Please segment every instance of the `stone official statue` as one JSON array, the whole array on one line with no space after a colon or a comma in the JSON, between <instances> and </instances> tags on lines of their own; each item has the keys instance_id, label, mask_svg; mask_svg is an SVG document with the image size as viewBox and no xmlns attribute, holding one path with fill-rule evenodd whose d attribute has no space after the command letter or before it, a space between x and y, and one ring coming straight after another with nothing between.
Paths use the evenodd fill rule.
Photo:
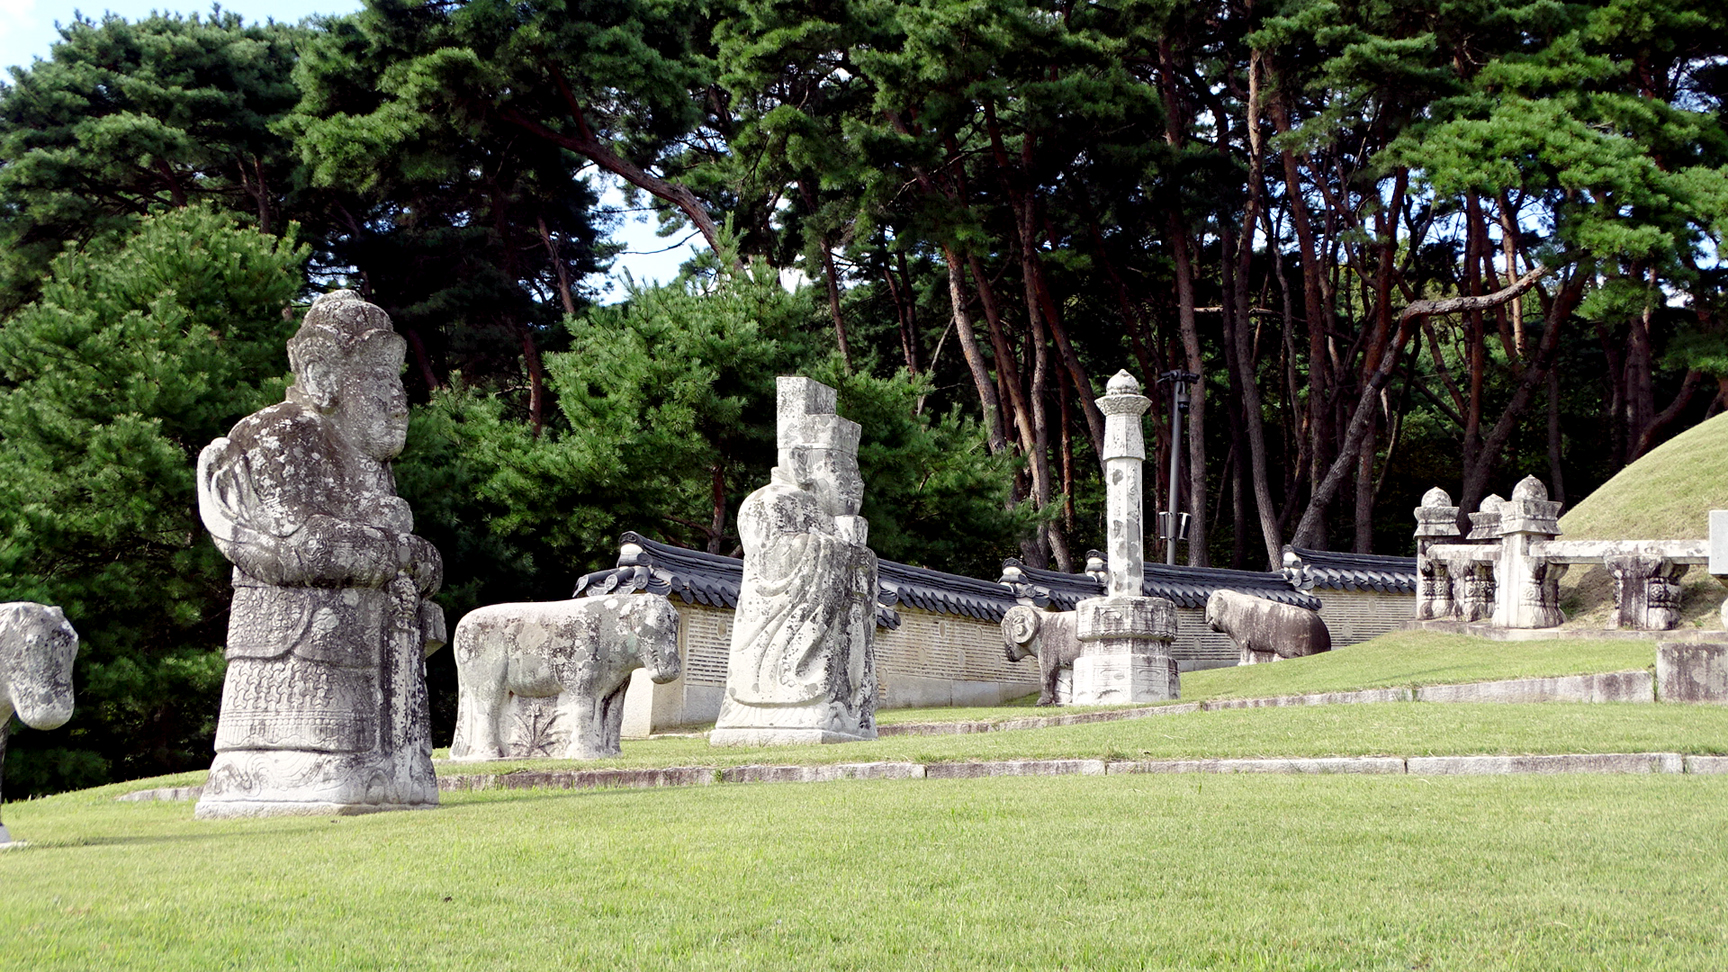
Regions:
<instances>
[{"instance_id":1,"label":"stone official statue","mask_svg":"<svg viewBox=\"0 0 1728 972\"><path fill-rule=\"evenodd\" d=\"M763 745L852 741L875 738L876 683L873 653L878 560L867 545L867 522L858 515L864 489L856 461L860 426L835 414L835 390L807 378L778 378L779 461L769 482L742 503L737 521L745 553L742 585L735 615L725 697L711 741L715 745Z\"/></svg>"},{"instance_id":2,"label":"stone official statue","mask_svg":"<svg viewBox=\"0 0 1728 972\"><path fill-rule=\"evenodd\" d=\"M409 413L400 374L406 345L384 312L349 290L320 296L287 346L295 381L283 402L248 416L201 453L198 469L200 512L218 547L233 564L234 596L226 648L228 665L211 774L196 812L199 817L356 812L436 806L423 659L445 642L442 610L428 599L441 583L441 558L428 542L414 534L410 507L396 495L390 462L405 445Z\"/></svg>"}]
</instances>

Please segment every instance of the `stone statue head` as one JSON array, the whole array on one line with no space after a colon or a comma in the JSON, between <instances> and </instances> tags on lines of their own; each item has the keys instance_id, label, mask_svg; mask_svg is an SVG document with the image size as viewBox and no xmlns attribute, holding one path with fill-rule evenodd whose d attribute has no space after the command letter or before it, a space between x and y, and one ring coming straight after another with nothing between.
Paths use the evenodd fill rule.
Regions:
<instances>
[{"instance_id":1,"label":"stone statue head","mask_svg":"<svg viewBox=\"0 0 1728 972\"><path fill-rule=\"evenodd\" d=\"M856 516L861 508L864 485L854 453L828 449L801 448L788 451L785 461L796 484L815 495L819 507L829 516Z\"/></svg>"},{"instance_id":2,"label":"stone statue head","mask_svg":"<svg viewBox=\"0 0 1728 972\"><path fill-rule=\"evenodd\" d=\"M314 302L287 347L295 380L287 398L330 418L345 439L364 455L383 462L397 456L405 444L408 425L407 397L400 376L407 346L403 338L394 332L389 316L351 291L343 290L322 295Z\"/></svg>"}]
</instances>

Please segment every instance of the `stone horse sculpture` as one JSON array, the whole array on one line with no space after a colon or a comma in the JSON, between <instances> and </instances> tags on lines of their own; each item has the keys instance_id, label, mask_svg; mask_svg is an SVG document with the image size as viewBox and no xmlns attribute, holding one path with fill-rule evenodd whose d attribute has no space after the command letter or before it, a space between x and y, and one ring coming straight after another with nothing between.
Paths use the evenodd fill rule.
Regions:
<instances>
[{"instance_id":1,"label":"stone horse sculpture","mask_svg":"<svg viewBox=\"0 0 1728 972\"><path fill-rule=\"evenodd\" d=\"M475 761L534 755L533 751L513 751L503 722L515 695L519 699L556 698L555 735L568 734L568 746L557 757L586 759L621 755L620 737L625 695L634 670L645 667L654 683L666 683L680 676L677 612L664 597L646 593L561 601L497 604L467 613L457 627L453 641L458 669L459 695L458 722L450 752L452 760Z\"/></svg>"},{"instance_id":2,"label":"stone horse sculpture","mask_svg":"<svg viewBox=\"0 0 1728 972\"><path fill-rule=\"evenodd\" d=\"M1039 658L1041 691L1037 706L1057 704L1057 687L1062 668L1072 670L1074 660L1079 657L1081 648L1075 627L1076 615L1072 612L1049 613L1023 604L1007 610L1001 623L1007 660L1013 662L1035 654Z\"/></svg>"},{"instance_id":3,"label":"stone horse sculpture","mask_svg":"<svg viewBox=\"0 0 1728 972\"><path fill-rule=\"evenodd\" d=\"M69 721L75 704L71 676L79 638L59 607L29 602L0 603L0 769L3 765L8 724L14 711L25 725L42 730L56 729ZM4 824L0 822L0 846L12 840Z\"/></svg>"},{"instance_id":4,"label":"stone horse sculpture","mask_svg":"<svg viewBox=\"0 0 1728 972\"><path fill-rule=\"evenodd\" d=\"M1240 651L1239 664L1266 663L1285 658L1301 657L1329 651L1331 647L1330 633L1323 619L1315 611L1227 590L1218 590L1211 595L1206 603L1205 616L1211 629L1229 635Z\"/></svg>"}]
</instances>

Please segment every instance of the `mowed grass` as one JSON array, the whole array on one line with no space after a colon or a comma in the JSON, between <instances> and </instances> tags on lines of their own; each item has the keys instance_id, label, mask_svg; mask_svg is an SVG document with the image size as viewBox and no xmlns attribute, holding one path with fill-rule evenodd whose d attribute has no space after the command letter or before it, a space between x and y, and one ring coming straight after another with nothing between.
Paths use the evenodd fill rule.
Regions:
<instances>
[{"instance_id":1,"label":"mowed grass","mask_svg":"<svg viewBox=\"0 0 1728 972\"><path fill-rule=\"evenodd\" d=\"M1408 687L1648 669L1654 666L1654 643L1649 640L1584 638L1510 642L1424 631L1398 631L1318 655L1269 664L1200 670L1181 674L1181 702L1341 692L1375 688ZM957 721L999 721L1132 706L1052 708L1035 706L1035 694L998 707L889 709L877 712L880 725Z\"/></svg>"},{"instance_id":2,"label":"mowed grass","mask_svg":"<svg viewBox=\"0 0 1728 972\"><path fill-rule=\"evenodd\" d=\"M440 775L507 773L522 770L795 764L883 761L944 762L1051 758L1138 759L1286 756L1438 755L1663 752L1728 755L1728 706L1688 706L1653 704L1441 704L1415 702L1198 712L1075 726L953 735L888 737L867 743L771 748L713 748L700 738L665 738L624 742L621 758L581 761L540 759L438 764Z\"/></svg>"},{"instance_id":3,"label":"mowed grass","mask_svg":"<svg viewBox=\"0 0 1728 972\"><path fill-rule=\"evenodd\" d=\"M33 845L0 855L0 970L511 969L847 970L950 969L1718 969L1728 965L1728 844L1720 824L1728 777L1549 776L1484 778L1119 776L712 786L676 790L454 794L438 810L359 817L193 822L188 805L119 803L86 793L9 806L7 822Z\"/></svg>"}]
</instances>

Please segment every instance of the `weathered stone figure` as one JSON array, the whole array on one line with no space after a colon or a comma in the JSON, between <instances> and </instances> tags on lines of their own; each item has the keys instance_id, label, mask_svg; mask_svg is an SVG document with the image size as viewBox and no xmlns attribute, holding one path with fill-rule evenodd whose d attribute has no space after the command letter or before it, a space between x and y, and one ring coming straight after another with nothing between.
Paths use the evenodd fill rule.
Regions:
<instances>
[{"instance_id":1,"label":"weathered stone figure","mask_svg":"<svg viewBox=\"0 0 1728 972\"><path fill-rule=\"evenodd\" d=\"M59 728L71 718L74 702L72 671L79 638L59 607L29 602L0 602L0 770L3 766L10 717L15 713L26 726L44 730ZM12 842L7 828L0 821L0 847Z\"/></svg>"},{"instance_id":2,"label":"weathered stone figure","mask_svg":"<svg viewBox=\"0 0 1728 972\"><path fill-rule=\"evenodd\" d=\"M1001 623L1007 661L1018 661L1032 654L1039 658L1041 691L1036 705L1043 706L1070 701L1073 662L1082 654L1075 626L1077 616L1076 612L1046 612L1027 605L1018 605L1007 610ZM1064 694L1059 687L1064 670L1069 674L1070 691Z\"/></svg>"},{"instance_id":3,"label":"weathered stone figure","mask_svg":"<svg viewBox=\"0 0 1728 972\"><path fill-rule=\"evenodd\" d=\"M347 813L435 806L437 794L431 763L423 657L445 642L442 610L428 599L441 583L442 561L430 543L414 534L411 510L396 494L390 462L404 447L409 422L400 374L406 347L385 313L348 290L320 296L287 346L295 380L284 401L245 418L200 454L198 477L201 516L220 550L234 565L234 597L226 649L228 665L211 774L195 814L202 818L300 813Z\"/></svg>"},{"instance_id":4,"label":"weathered stone figure","mask_svg":"<svg viewBox=\"0 0 1728 972\"><path fill-rule=\"evenodd\" d=\"M867 545L867 522L858 515L864 489L856 458L861 427L835 414L835 390L804 377L778 378L778 461L769 484L751 494L742 505L737 519L745 554L743 577L730 651L726 691L711 742L715 745L764 745L842 742L875 738L876 683L873 654L878 560Z\"/></svg>"},{"instance_id":5,"label":"weathered stone figure","mask_svg":"<svg viewBox=\"0 0 1728 972\"><path fill-rule=\"evenodd\" d=\"M626 594L564 601L502 604L480 608L465 615L455 630L453 642L459 674L458 722L449 757L454 760L481 760L542 755L578 759L619 756L624 701L633 671L645 667L654 682L663 684L679 677L678 613L663 595ZM527 701L540 699L554 700L548 706Z\"/></svg>"},{"instance_id":6,"label":"weathered stone figure","mask_svg":"<svg viewBox=\"0 0 1728 972\"><path fill-rule=\"evenodd\" d=\"M1317 612L1293 605L1283 604L1231 590L1216 590L1208 599L1205 609L1206 622L1213 630L1227 634L1239 649L1239 664L1267 663L1286 658L1303 657L1331 650L1330 630Z\"/></svg>"}]
</instances>

